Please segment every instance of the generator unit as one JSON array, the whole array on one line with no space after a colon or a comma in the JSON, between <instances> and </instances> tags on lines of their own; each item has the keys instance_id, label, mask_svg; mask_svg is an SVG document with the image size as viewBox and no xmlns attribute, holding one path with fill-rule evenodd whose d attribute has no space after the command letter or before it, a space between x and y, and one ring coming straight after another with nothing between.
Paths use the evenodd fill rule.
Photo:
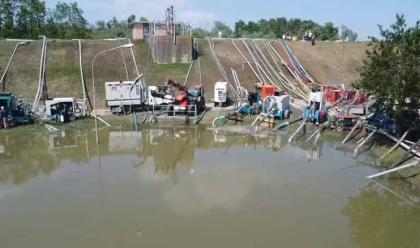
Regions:
<instances>
[{"instance_id":1,"label":"generator unit","mask_svg":"<svg viewBox=\"0 0 420 248\"><path fill-rule=\"evenodd\" d=\"M115 114L125 112L135 111L143 108L146 102L146 85L144 81L144 77L142 73L133 81L129 81L109 82L105 83L106 106L111 108L111 111Z\"/></svg>"}]
</instances>

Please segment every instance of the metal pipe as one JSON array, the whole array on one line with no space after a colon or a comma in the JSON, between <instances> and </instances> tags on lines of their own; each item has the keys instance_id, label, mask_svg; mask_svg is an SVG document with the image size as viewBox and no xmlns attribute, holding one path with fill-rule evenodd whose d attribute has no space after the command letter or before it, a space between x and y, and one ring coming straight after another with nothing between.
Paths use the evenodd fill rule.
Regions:
<instances>
[{"instance_id":1,"label":"metal pipe","mask_svg":"<svg viewBox=\"0 0 420 248\"><path fill-rule=\"evenodd\" d=\"M259 47L257 45L255 41L254 40L253 44L255 48L260 54L261 58L260 59L263 64L266 64L266 70L271 74L274 79L274 81L279 80L279 81L285 88L294 93L298 96L304 99L307 97L305 93L299 91L297 87L296 87L291 83L287 80L286 81L284 76L279 74L275 69ZM270 54L270 51L266 45L267 50Z\"/></svg>"},{"instance_id":2,"label":"metal pipe","mask_svg":"<svg viewBox=\"0 0 420 248\"><path fill-rule=\"evenodd\" d=\"M252 58L257 70L260 75L260 76L263 80L260 82L264 84L267 82L264 80L264 76L261 72L260 66L258 62L252 53L252 52L249 47L245 41L246 40L242 40L243 45L244 45L248 52L251 56L251 58Z\"/></svg>"},{"instance_id":3,"label":"metal pipe","mask_svg":"<svg viewBox=\"0 0 420 248\"><path fill-rule=\"evenodd\" d=\"M93 96L93 101L94 113L95 121L96 139L96 143L99 144L98 129L98 119L96 105L96 87L95 82L94 67L94 63L96 59L96 58L105 53L109 52L122 48L130 48L134 45L130 43L131 44L127 44L112 48L98 53L93 57L91 65L92 78Z\"/></svg>"},{"instance_id":4,"label":"metal pipe","mask_svg":"<svg viewBox=\"0 0 420 248\"><path fill-rule=\"evenodd\" d=\"M82 85L83 95L83 104L84 102L83 116L86 116L87 100L87 88L85 82L84 74L83 70L82 57L82 44L80 39L74 39L78 42L79 56L79 64L81 81ZM92 106L89 107L92 108Z\"/></svg>"},{"instance_id":5,"label":"metal pipe","mask_svg":"<svg viewBox=\"0 0 420 248\"><path fill-rule=\"evenodd\" d=\"M354 158L357 158L358 153L359 149L369 141L369 140L379 131L375 130L373 131L364 139L363 140L355 149L354 152Z\"/></svg>"},{"instance_id":6,"label":"metal pipe","mask_svg":"<svg viewBox=\"0 0 420 248\"><path fill-rule=\"evenodd\" d=\"M359 120L355 125L344 139L342 142L342 144L344 144L350 139L352 135L362 123L362 120Z\"/></svg>"},{"instance_id":7,"label":"metal pipe","mask_svg":"<svg viewBox=\"0 0 420 248\"><path fill-rule=\"evenodd\" d=\"M121 46L121 40L119 39L117 39L118 46L120 47L122 57L123 61L124 69L125 69L126 77L127 81L129 81L129 75L126 59L125 55L124 50Z\"/></svg>"},{"instance_id":8,"label":"metal pipe","mask_svg":"<svg viewBox=\"0 0 420 248\"><path fill-rule=\"evenodd\" d=\"M416 161L412 162L402 166L388 170L372 175L371 175L366 178L371 179L372 179L389 174L395 172L411 167L416 166L419 162L418 158Z\"/></svg>"},{"instance_id":9,"label":"metal pipe","mask_svg":"<svg viewBox=\"0 0 420 248\"><path fill-rule=\"evenodd\" d=\"M200 86L201 84L202 86L202 77L201 62L201 58L199 57L201 57L199 53L199 49L198 47L199 47L198 43L196 43L197 45L198 60L199 77ZM190 31L191 33L191 28Z\"/></svg>"},{"instance_id":10,"label":"metal pipe","mask_svg":"<svg viewBox=\"0 0 420 248\"><path fill-rule=\"evenodd\" d=\"M286 67L289 72L302 86L306 86L306 84L304 84L298 76L290 67L286 62L280 55L276 50L270 42L269 46L273 49L272 50L281 61L284 66Z\"/></svg>"},{"instance_id":11,"label":"metal pipe","mask_svg":"<svg viewBox=\"0 0 420 248\"><path fill-rule=\"evenodd\" d=\"M253 72L254 74L257 78L259 82L263 83L263 81L257 73L253 67L250 62L245 56L243 52L242 52L232 38L231 40L236 49L244 59Z\"/></svg>"},{"instance_id":12,"label":"metal pipe","mask_svg":"<svg viewBox=\"0 0 420 248\"><path fill-rule=\"evenodd\" d=\"M400 142L400 146L402 147L417 157L420 158L420 154L415 148L412 148L403 142ZM384 135L395 142L396 142L400 141L394 137L390 135L386 132L381 129L378 132Z\"/></svg>"},{"instance_id":13,"label":"metal pipe","mask_svg":"<svg viewBox=\"0 0 420 248\"><path fill-rule=\"evenodd\" d=\"M295 137L299 132L300 130L306 126L306 124L307 120L305 118L302 123L294 133L292 134L288 140L289 143L291 143Z\"/></svg>"},{"instance_id":14,"label":"metal pipe","mask_svg":"<svg viewBox=\"0 0 420 248\"><path fill-rule=\"evenodd\" d=\"M194 60L192 60L189 67L186 77L184 82L184 86L185 86L187 85L190 74L191 71L194 64Z\"/></svg>"},{"instance_id":15,"label":"metal pipe","mask_svg":"<svg viewBox=\"0 0 420 248\"><path fill-rule=\"evenodd\" d=\"M16 52L19 46L24 45L29 43L29 41L24 41L26 42L21 42L17 43L15 47L9 60L5 70L0 80L0 84L2 85L2 90L4 93L6 84L5 80L11 64L12 63Z\"/></svg>"},{"instance_id":16,"label":"metal pipe","mask_svg":"<svg viewBox=\"0 0 420 248\"><path fill-rule=\"evenodd\" d=\"M222 75L226 82L229 82L229 80L226 72L217 56L217 55L214 43L211 38L208 38L209 46L210 46L210 50L212 54L214 59L215 59L216 64L218 67Z\"/></svg>"},{"instance_id":17,"label":"metal pipe","mask_svg":"<svg viewBox=\"0 0 420 248\"><path fill-rule=\"evenodd\" d=\"M132 57L135 67L137 75L137 76L141 74L140 73L137 63L135 56L133 47L130 48L130 49ZM131 43L132 45L131 39L128 39L130 45Z\"/></svg>"},{"instance_id":18,"label":"metal pipe","mask_svg":"<svg viewBox=\"0 0 420 248\"><path fill-rule=\"evenodd\" d=\"M394 146L379 158L380 162L381 161L387 156L393 152L393 151L399 147L401 142L403 142L405 138L409 133L409 131L406 131L400 139Z\"/></svg>"},{"instance_id":19,"label":"metal pipe","mask_svg":"<svg viewBox=\"0 0 420 248\"><path fill-rule=\"evenodd\" d=\"M48 91L46 81L46 67L48 55L48 39L46 42L46 45L44 53L43 69L42 74L43 72L43 85L42 89L43 89L42 95L41 95L44 101L44 105L45 103L45 101L48 97Z\"/></svg>"},{"instance_id":20,"label":"metal pipe","mask_svg":"<svg viewBox=\"0 0 420 248\"><path fill-rule=\"evenodd\" d=\"M43 38L42 48L41 55L39 70L39 77L38 88L37 93L35 97L32 109L33 112L35 112L38 107L40 96L42 92L42 87L44 78L43 77L43 70L45 53L46 45L46 36L42 36Z\"/></svg>"}]
</instances>

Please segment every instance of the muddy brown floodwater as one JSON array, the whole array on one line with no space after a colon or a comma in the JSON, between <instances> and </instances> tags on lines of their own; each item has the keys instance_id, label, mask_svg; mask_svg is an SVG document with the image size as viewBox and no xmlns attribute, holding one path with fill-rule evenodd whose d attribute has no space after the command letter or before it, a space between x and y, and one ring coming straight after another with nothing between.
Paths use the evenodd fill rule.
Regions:
<instances>
[{"instance_id":1,"label":"muddy brown floodwater","mask_svg":"<svg viewBox=\"0 0 420 248\"><path fill-rule=\"evenodd\" d=\"M365 153L357 161L352 158L352 153L341 148L336 141L323 140L318 147L304 147L287 144L287 136L257 137L213 132L202 128L147 128L136 133L128 130L105 129L100 132L100 145L95 145L95 132L68 131L48 135L34 134L0 135L0 248L25 247L37 248L90 247L227 247L231 248L262 247L420 247L420 210L418 206L420 193L402 180L389 178L377 182L369 181L364 177L378 171L365 163L374 163L374 159Z\"/></svg>"}]
</instances>

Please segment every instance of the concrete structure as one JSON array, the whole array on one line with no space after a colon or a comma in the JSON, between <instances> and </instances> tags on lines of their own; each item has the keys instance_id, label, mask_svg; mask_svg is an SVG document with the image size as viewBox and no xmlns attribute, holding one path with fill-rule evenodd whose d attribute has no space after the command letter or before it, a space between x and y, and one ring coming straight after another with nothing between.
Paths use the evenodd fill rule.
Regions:
<instances>
[{"instance_id":1,"label":"concrete structure","mask_svg":"<svg viewBox=\"0 0 420 248\"><path fill-rule=\"evenodd\" d=\"M132 33L133 40L147 39L153 36L160 36L158 37L167 36L189 36L192 28L188 25L182 24L169 24L169 25L165 22L137 22L133 24ZM174 30L176 30L176 34L174 34Z\"/></svg>"},{"instance_id":2,"label":"concrete structure","mask_svg":"<svg viewBox=\"0 0 420 248\"><path fill-rule=\"evenodd\" d=\"M175 38L171 36L153 36L150 41L152 52L153 59L155 63L161 64L182 63L190 63L192 60L193 45L193 41L192 37L188 36L178 36Z\"/></svg>"},{"instance_id":3,"label":"concrete structure","mask_svg":"<svg viewBox=\"0 0 420 248\"><path fill-rule=\"evenodd\" d=\"M172 5L166 9L166 14L165 21L147 22L138 22L133 25L132 31L134 40L144 39L148 39L152 52L154 62L159 64L182 63L190 63L192 59L193 47L193 43L191 35L191 26L181 23L175 23L174 18L174 9Z\"/></svg>"},{"instance_id":4,"label":"concrete structure","mask_svg":"<svg viewBox=\"0 0 420 248\"><path fill-rule=\"evenodd\" d=\"M151 31L152 23L146 22L136 22L138 23L134 23L132 31L133 39L135 40L146 39L150 37L151 33Z\"/></svg>"}]
</instances>

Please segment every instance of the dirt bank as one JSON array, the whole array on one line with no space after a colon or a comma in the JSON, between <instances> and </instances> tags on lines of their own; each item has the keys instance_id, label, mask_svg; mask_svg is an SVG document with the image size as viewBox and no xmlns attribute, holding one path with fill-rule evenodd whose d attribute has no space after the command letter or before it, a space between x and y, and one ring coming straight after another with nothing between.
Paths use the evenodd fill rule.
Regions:
<instances>
[{"instance_id":1,"label":"dirt bank","mask_svg":"<svg viewBox=\"0 0 420 248\"><path fill-rule=\"evenodd\" d=\"M289 46L293 49L298 58L310 75L317 81L321 83L331 84L344 83L345 85L349 85L354 81L359 79L362 62L366 55L366 51L368 48L368 43L364 42L358 42L352 43L344 42L340 43L334 42L318 42L314 47L308 42L288 42Z\"/></svg>"},{"instance_id":2,"label":"dirt bank","mask_svg":"<svg viewBox=\"0 0 420 248\"><path fill-rule=\"evenodd\" d=\"M314 78L321 82L343 82L348 84L359 78L359 69L365 55L366 43L318 43L315 47L307 43L295 42L290 42L290 46L295 52L298 58ZM49 43L48 50L47 73L47 80L49 95L51 97L74 96L80 98L82 93L78 60L78 47L76 41L57 41ZM10 70L7 80L7 90L29 100L33 100L38 85L39 63L41 48L41 41L35 41L26 46L19 49ZM140 71L144 73L148 85L162 84L166 79L170 78L184 83L189 64L158 65L153 63L150 48L146 41L136 41L134 51ZM243 86L252 91L257 80L242 56L233 45L232 40L214 40L216 52L229 77L231 78L230 68L235 69ZM99 98L98 103L101 108L105 105L103 84L108 81L126 80L125 70L120 49L98 57L95 63L95 74ZM209 102L213 97L213 87L215 82L224 80L213 59L207 39L198 39L198 43L201 56L201 77ZM91 72L91 63L94 55L101 51L117 46L116 41L83 41L83 67L86 81L91 92L92 87ZM3 71L16 42L6 41L0 41L0 71ZM133 79L136 75L134 63L131 58L131 53L127 49L125 53L129 72L129 78ZM199 65L195 63L188 81L189 85L200 82ZM238 47L247 57L246 49L240 41L236 40ZM250 57L246 58L251 61Z\"/></svg>"}]
</instances>

